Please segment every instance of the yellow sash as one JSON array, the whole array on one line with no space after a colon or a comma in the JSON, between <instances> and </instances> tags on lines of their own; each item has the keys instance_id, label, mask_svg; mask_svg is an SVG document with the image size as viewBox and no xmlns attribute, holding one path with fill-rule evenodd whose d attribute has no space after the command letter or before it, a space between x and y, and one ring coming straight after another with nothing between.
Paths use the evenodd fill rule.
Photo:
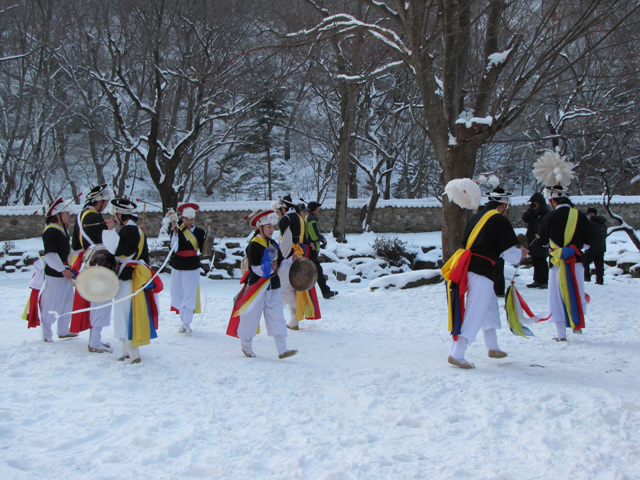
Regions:
<instances>
[{"instance_id":1,"label":"yellow sash","mask_svg":"<svg viewBox=\"0 0 640 480\"><path fill-rule=\"evenodd\" d=\"M304 241L305 233L305 222L301 215L298 214L298 215L300 222L300 235L297 243L301 245Z\"/></svg>"},{"instance_id":2,"label":"yellow sash","mask_svg":"<svg viewBox=\"0 0 640 480\"><path fill-rule=\"evenodd\" d=\"M578 211L572 207L570 209L564 233L563 244L561 248L550 239L550 251L551 263L554 265L559 265L565 261L561 259L562 253L562 248L567 246L568 246L576 231L578 216Z\"/></svg>"},{"instance_id":3,"label":"yellow sash","mask_svg":"<svg viewBox=\"0 0 640 480\"><path fill-rule=\"evenodd\" d=\"M563 247L568 246L576 230L578 217L578 211L571 207L564 233L563 244L562 248L550 239L550 260L553 265L558 266L558 283L563 301L566 308L569 319L570 327L575 328L576 323L571 313L571 300L568 285L569 279L567 275L567 269L560 266L566 262L562 259Z\"/></svg>"},{"instance_id":4,"label":"yellow sash","mask_svg":"<svg viewBox=\"0 0 640 480\"><path fill-rule=\"evenodd\" d=\"M60 231L66 235L67 233L63 227L61 225L57 224L50 224L46 225L43 231L43 232L51 228L53 228Z\"/></svg>"},{"instance_id":5,"label":"yellow sash","mask_svg":"<svg viewBox=\"0 0 640 480\"><path fill-rule=\"evenodd\" d=\"M140 346L150 344L150 318L148 312L146 295L144 291L141 291L132 298L132 337L131 341L133 346ZM150 280L153 274L148 268L142 265L135 265L134 272L132 278L132 291L137 291Z\"/></svg>"},{"instance_id":6,"label":"yellow sash","mask_svg":"<svg viewBox=\"0 0 640 480\"><path fill-rule=\"evenodd\" d=\"M441 269L443 277L448 281L451 273L457 264L460 258L465 251L470 249L479 233L490 218L500 212L494 209L485 213L472 230L466 243L465 248L458 249L450 258Z\"/></svg>"},{"instance_id":7,"label":"yellow sash","mask_svg":"<svg viewBox=\"0 0 640 480\"><path fill-rule=\"evenodd\" d=\"M457 266L461 258L473 245L479 233L490 218L499 213L497 210L493 209L484 214L472 230L467 240L465 247L457 250L441 269L442 274L446 281L447 285L448 317L448 329L452 332L454 328L454 320L453 305L455 299L451 290L451 283L450 276ZM463 298L459 301L463 302Z\"/></svg>"},{"instance_id":8,"label":"yellow sash","mask_svg":"<svg viewBox=\"0 0 640 480\"><path fill-rule=\"evenodd\" d=\"M184 224L180 226L180 230L181 230L185 237L190 243L196 251L196 253L199 249L199 245L197 240L191 231L184 225Z\"/></svg>"},{"instance_id":9,"label":"yellow sash","mask_svg":"<svg viewBox=\"0 0 640 480\"><path fill-rule=\"evenodd\" d=\"M256 236L252 238L251 242L255 242L266 248L268 247L268 244L267 239L259 235L256 235Z\"/></svg>"}]
</instances>

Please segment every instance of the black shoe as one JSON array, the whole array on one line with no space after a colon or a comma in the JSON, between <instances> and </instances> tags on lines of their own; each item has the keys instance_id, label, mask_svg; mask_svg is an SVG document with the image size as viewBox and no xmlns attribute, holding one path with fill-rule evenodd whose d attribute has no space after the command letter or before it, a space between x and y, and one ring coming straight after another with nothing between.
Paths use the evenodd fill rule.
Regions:
<instances>
[{"instance_id":1,"label":"black shoe","mask_svg":"<svg viewBox=\"0 0 640 480\"><path fill-rule=\"evenodd\" d=\"M327 291L322 294L323 298L328 299L333 297L337 295L339 293L336 291Z\"/></svg>"},{"instance_id":2,"label":"black shoe","mask_svg":"<svg viewBox=\"0 0 640 480\"><path fill-rule=\"evenodd\" d=\"M529 288L540 288L540 284L536 281L535 281L530 284L525 285Z\"/></svg>"},{"instance_id":3,"label":"black shoe","mask_svg":"<svg viewBox=\"0 0 640 480\"><path fill-rule=\"evenodd\" d=\"M537 288L542 289L546 289L548 288L548 284L544 283L546 284L539 284Z\"/></svg>"}]
</instances>

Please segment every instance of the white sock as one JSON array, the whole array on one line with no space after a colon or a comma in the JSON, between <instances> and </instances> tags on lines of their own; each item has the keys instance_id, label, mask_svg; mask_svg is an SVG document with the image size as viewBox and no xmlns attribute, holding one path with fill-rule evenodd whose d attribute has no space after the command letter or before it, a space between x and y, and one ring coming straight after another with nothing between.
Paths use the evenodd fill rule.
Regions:
<instances>
[{"instance_id":1,"label":"white sock","mask_svg":"<svg viewBox=\"0 0 640 480\"><path fill-rule=\"evenodd\" d=\"M242 350L248 354L254 354L252 347L252 341L251 339L247 340L243 339L240 339L241 343L241 346Z\"/></svg>"},{"instance_id":2,"label":"white sock","mask_svg":"<svg viewBox=\"0 0 640 480\"><path fill-rule=\"evenodd\" d=\"M41 322L43 337L43 339L50 340L52 340L53 336L52 329L52 324L42 321Z\"/></svg>"},{"instance_id":3,"label":"white sock","mask_svg":"<svg viewBox=\"0 0 640 480\"><path fill-rule=\"evenodd\" d=\"M463 360L466 351L467 345L467 339L459 335L458 340L453 342L451 353L452 357L459 360Z\"/></svg>"},{"instance_id":4,"label":"white sock","mask_svg":"<svg viewBox=\"0 0 640 480\"><path fill-rule=\"evenodd\" d=\"M287 351L286 336L282 335L277 335L273 337L278 351L278 354L281 355L286 351Z\"/></svg>"},{"instance_id":5,"label":"white sock","mask_svg":"<svg viewBox=\"0 0 640 480\"><path fill-rule=\"evenodd\" d=\"M101 341L101 331L103 327L96 326L98 327L92 327L90 330L89 345L93 348L103 348L103 345Z\"/></svg>"},{"instance_id":6,"label":"white sock","mask_svg":"<svg viewBox=\"0 0 640 480\"><path fill-rule=\"evenodd\" d=\"M498 347L496 328L483 329L483 331L485 344L488 350L500 350L499 345Z\"/></svg>"}]
</instances>

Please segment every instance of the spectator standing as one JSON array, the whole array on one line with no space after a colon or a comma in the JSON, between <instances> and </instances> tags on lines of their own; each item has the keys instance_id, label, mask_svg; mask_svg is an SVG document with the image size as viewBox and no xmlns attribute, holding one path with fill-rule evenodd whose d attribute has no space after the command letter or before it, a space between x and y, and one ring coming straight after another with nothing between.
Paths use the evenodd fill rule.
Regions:
<instances>
[{"instance_id":1,"label":"spectator standing","mask_svg":"<svg viewBox=\"0 0 640 480\"><path fill-rule=\"evenodd\" d=\"M533 282L526 286L530 288L539 288L544 289L548 288L549 269L547 260L548 254L548 247L544 245L538 240L539 228L543 217L550 212L544 197L541 193L537 192L530 197L529 201L530 205L527 211L523 214L522 219L527 225L526 237L529 245L529 254L531 258L533 269Z\"/></svg>"},{"instance_id":2,"label":"spectator standing","mask_svg":"<svg viewBox=\"0 0 640 480\"><path fill-rule=\"evenodd\" d=\"M327 241L325 237L320 232L318 222L318 215L321 210L321 204L317 202L308 202L307 210L308 214L305 218L307 241L310 247L310 252L309 257L314 263L318 271L318 277L317 282L322 293L323 298L328 299L338 294L338 291L332 291L326 282L321 264L319 260L319 252L321 248L325 248Z\"/></svg>"},{"instance_id":3,"label":"spectator standing","mask_svg":"<svg viewBox=\"0 0 640 480\"><path fill-rule=\"evenodd\" d=\"M597 214L597 210L592 207L587 209L586 214L595 232L595 236L589 249L585 252L584 267L584 273L585 281L591 281L591 272L590 265L592 261L595 267L596 281L594 282L598 285L603 285L604 281L604 255L606 251L607 223L607 219Z\"/></svg>"}]
</instances>

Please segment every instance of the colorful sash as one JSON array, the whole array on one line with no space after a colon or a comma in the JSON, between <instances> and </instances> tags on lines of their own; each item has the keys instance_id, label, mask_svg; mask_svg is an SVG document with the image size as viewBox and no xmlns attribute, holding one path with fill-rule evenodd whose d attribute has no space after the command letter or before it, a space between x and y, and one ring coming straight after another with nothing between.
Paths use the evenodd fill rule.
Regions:
<instances>
[{"instance_id":1,"label":"colorful sash","mask_svg":"<svg viewBox=\"0 0 640 480\"><path fill-rule=\"evenodd\" d=\"M253 310L257 305L263 305L262 299L263 299L270 283L271 276L262 277L252 285L247 285L248 279L252 270L249 268L239 282L244 285L236 297L226 333L227 335L237 337L237 331L239 324L241 315L246 314ZM265 248L265 256L268 255L267 250L269 245L266 239L258 235L252 238L251 242L256 242Z\"/></svg>"},{"instance_id":2,"label":"colorful sash","mask_svg":"<svg viewBox=\"0 0 640 480\"><path fill-rule=\"evenodd\" d=\"M90 320L90 311L83 311L76 313L78 311L90 308L91 303L82 297L76 288L74 293L73 304L70 326L70 333L79 333L92 327ZM85 253L85 251L81 251L76 256L71 267L72 272L77 276L80 271Z\"/></svg>"},{"instance_id":3,"label":"colorful sash","mask_svg":"<svg viewBox=\"0 0 640 480\"><path fill-rule=\"evenodd\" d=\"M317 295L315 285L310 290L304 291L296 291L296 320L301 321L305 319L310 320L316 320L321 318L321 314ZM298 254L299 257L309 257L310 251L309 247L306 245L293 244L292 249L294 254Z\"/></svg>"},{"instance_id":4,"label":"colorful sash","mask_svg":"<svg viewBox=\"0 0 640 480\"><path fill-rule=\"evenodd\" d=\"M440 270L447 283L448 321L448 328L453 337L454 341L458 338L464 318L465 296L467 289L467 274L472 254L470 249L473 245L478 235L488 220L493 216L500 213L494 209L485 213L471 231L464 249L458 249Z\"/></svg>"},{"instance_id":5,"label":"colorful sash","mask_svg":"<svg viewBox=\"0 0 640 480\"><path fill-rule=\"evenodd\" d=\"M150 339L157 338L158 320L158 310L154 295L162 291L163 287L162 281L156 276L151 284L144 290L135 295L132 299L132 306L129 320L128 335L128 339L132 341L132 346L140 346L150 344ZM137 291L150 281L154 273L147 265L141 264L135 264L132 279L132 291Z\"/></svg>"},{"instance_id":6,"label":"colorful sash","mask_svg":"<svg viewBox=\"0 0 640 480\"><path fill-rule=\"evenodd\" d=\"M545 321L549 319L550 315L544 318L534 314L519 292L517 290L512 282L507 290L505 298L505 306L507 317L507 322L513 334L522 336L526 338L534 336L533 332L525 325Z\"/></svg>"},{"instance_id":7,"label":"colorful sash","mask_svg":"<svg viewBox=\"0 0 640 480\"><path fill-rule=\"evenodd\" d=\"M44 264L43 260L40 258L33 263L36 270L28 284L30 289L30 292L25 309L21 318L28 321L28 328L34 328L40 325L40 315L39 311L40 293L45 283Z\"/></svg>"},{"instance_id":8,"label":"colorful sash","mask_svg":"<svg viewBox=\"0 0 640 480\"><path fill-rule=\"evenodd\" d=\"M562 248L550 240L550 259L553 266L558 266L558 283L564 305L564 309L566 326L575 329L581 329L585 327L584 311L583 310L578 281L575 270L575 265L577 261L577 255L581 255L580 250L574 245L569 245L576 229L578 217L578 212L575 208L570 208L569 214L564 234L564 242Z\"/></svg>"},{"instance_id":9,"label":"colorful sash","mask_svg":"<svg viewBox=\"0 0 640 480\"><path fill-rule=\"evenodd\" d=\"M21 318L28 321L28 328L34 328L40 325L39 306L39 299L40 291L39 289L31 288L30 296L29 297L25 309Z\"/></svg>"}]
</instances>

